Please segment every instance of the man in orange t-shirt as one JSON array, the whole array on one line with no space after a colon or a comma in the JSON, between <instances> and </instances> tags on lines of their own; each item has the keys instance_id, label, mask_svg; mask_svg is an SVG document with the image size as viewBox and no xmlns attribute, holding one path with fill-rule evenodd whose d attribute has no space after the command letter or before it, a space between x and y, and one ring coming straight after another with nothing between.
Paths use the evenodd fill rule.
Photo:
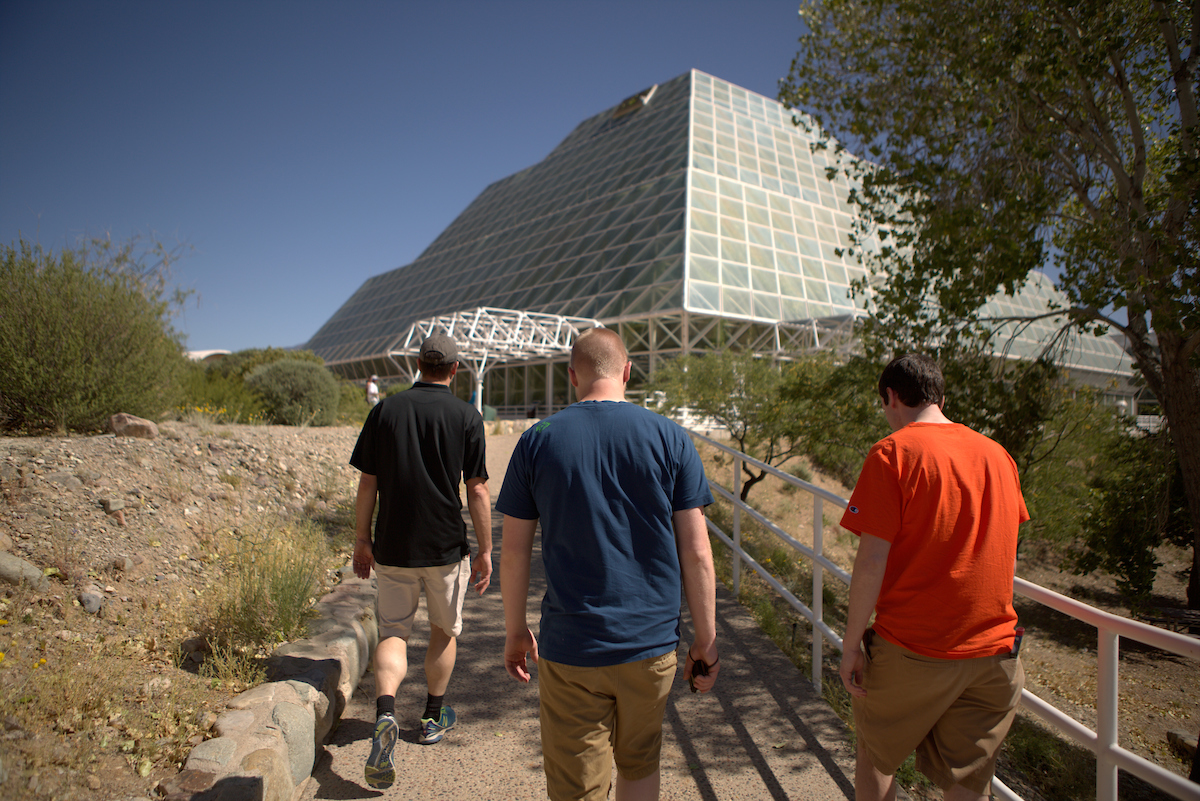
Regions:
<instances>
[{"instance_id":1,"label":"man in orange t-shirt","mask_svg":"<svg viewBox=\"0 0 1200 801\"><path fill-rule=\"evenodd\" d=\"M1023 685L1023 671L1014 646L1016 615L1011 605L1018 525L1029 518L1020 490L1016 463L998 443L944 417L944 379L935 361L912 353L894 360L882 372L878 386L892 434L872 446L840 525L859 535L840 675L853 700L857 737L856 800L895 798L894 772L915 749L918 768L943 789L946 799L980 799L988 797L999 747L1010 728Z\"/></svg>"}]
</instances>

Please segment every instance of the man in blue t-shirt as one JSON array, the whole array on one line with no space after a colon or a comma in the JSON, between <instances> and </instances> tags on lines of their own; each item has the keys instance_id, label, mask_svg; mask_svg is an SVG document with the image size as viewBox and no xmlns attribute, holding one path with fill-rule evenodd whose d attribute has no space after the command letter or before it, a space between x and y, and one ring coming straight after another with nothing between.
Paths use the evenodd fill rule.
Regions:
<instances>
[{"instance_id":1,"label":"man in blue t-shirt","mask_svg":"<svg viewBox=\"0 0 1200 801\"><path fill-rule=\"evenodd\" d=\"M713 502L699 457L686 432L669 420L623 400L631 366L619 335L601 327L581 334L573 346L569 374L580 401L525 432L513 453L497 505L504 518L500 581L506 621L505 668L520 682L529 682L528 656L538 663L542 746L550 799L606 799L614 760L617 767L616 800L658 798L662 718L676 666L682 587L693 619L696 637L688 650L684 675L701 693L712 689L719 669L715 637L715 575L702 507ZM540 519L547 589L543 600L539 642L527 625L526 612L533 538Z\"/></svg>"}]
</instances>

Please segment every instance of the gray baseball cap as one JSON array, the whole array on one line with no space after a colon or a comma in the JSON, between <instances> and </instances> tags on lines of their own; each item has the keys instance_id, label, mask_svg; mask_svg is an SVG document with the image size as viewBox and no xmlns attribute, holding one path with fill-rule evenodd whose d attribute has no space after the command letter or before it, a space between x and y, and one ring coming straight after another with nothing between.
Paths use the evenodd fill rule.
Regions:
<instances>
[{"instance_id":1,"label":"gray baseball cap","mask_svg":"<svg viewBox=\"0 0 1200 801\"><path fill-rule=\"evenodd\" d=\"M458 361L458 350L455 342L447 335L439 332L428 337L421 343L419 357L420 361L431 366L454 363Z\"/></svg>"}]
</instances>

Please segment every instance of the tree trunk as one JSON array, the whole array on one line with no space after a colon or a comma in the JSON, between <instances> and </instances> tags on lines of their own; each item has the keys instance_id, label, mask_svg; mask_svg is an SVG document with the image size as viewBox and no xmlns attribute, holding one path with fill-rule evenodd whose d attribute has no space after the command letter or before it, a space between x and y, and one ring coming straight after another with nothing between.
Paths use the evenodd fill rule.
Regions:
<instances>
[{"instance_id":1,"label":"tree trunk","mask_svg":"<svg viewBox=\"0 0 1200 801\"><path fill-rule=\"evenodd\" d=\"M1186 349L1186 341L1180 332L1169 330L1158 332L1159 346L1162 362L1162 394L1159 399L1165 411L1175 451L1179 459L1192 526L1193 538L1193 559L1187 594L1189 609L1200 609L1200 371L1192 364Z\"/></svg>"},{"instance_id":2,"label":"tree trunk","mask_svg":"<svg viewBox=\"0 0 1200 801\"><path fill-rule=\"evenodd\" d=\"M766 475L766 471L760 471L757 475L747 468L743 467L743 472L750 477L743 481L742 487L740 493L740 501L745 502L752 487L764 479Z\"/></svg>"}]
</instances>

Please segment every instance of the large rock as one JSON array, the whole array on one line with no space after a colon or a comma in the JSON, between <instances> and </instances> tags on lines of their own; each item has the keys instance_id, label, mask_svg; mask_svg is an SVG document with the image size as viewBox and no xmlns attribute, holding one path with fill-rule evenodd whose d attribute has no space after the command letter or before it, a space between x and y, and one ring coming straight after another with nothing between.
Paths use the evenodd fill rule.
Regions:
<instances>
[{"instance_id":1,"label":"large rock","mask_svg":"<svg viewBox=\"0 0 1200 801\"><path fill-rule=\"evenodd\" d=\"M118 413L109 418L109 428L118 437L124 436L148 439L153 439L157 437L159 432L156 424L151 421L125 413Z\"/></svg>"},{"instance_id":2,"label":"large rock","mask_svg":"<svg viewBox=\"0 0 1200 801\"><path fill-rule=\"evenodd\" d=\"M5 552L0 552L0 580L9 584L16 585L27 583L36 591L43 592L48 589L49 581L38 567L20 558Z\"/></svg>"}]
</instances>

